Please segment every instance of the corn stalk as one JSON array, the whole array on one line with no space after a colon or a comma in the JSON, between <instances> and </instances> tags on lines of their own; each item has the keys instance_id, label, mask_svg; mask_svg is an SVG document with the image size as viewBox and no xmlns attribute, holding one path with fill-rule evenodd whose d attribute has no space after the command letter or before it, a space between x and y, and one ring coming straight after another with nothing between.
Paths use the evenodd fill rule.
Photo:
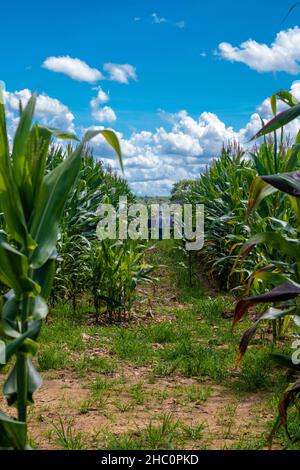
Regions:
<instances>
[{"instance_id":1,"label":"corn stalk","mask_svg":"<svg viewBox=\"0 0 300 470\"><path fill-rule=\"evenodd\" d=\"M0 89L0 206L4 216L4 229L0 233L0 280L9 289L1 305L1 338L3 342L6 362L12 360L13 366L4 385L4 395L9 406L16 406L18 416L12 417L0 412L0 448L28 449L27 416L27 408L33 401L34 392L41 386L42 380L31 361L38 349L38 338L42 324L48 313L47 300L50 293L55 271L56 246L60 220L68 197L80 170L81 157L88 141L100 133L115 150L122 166L122 161L118 139L112 131L107 130L87 132L74 151L53 170L46 172L46 162L52 137L78 140L75 136L34 124L33 119L36 102L36 94L34 93L23 110L20 104L20 118L11 149L8 140L3 96Z\"/></svg>"}]
</instances>

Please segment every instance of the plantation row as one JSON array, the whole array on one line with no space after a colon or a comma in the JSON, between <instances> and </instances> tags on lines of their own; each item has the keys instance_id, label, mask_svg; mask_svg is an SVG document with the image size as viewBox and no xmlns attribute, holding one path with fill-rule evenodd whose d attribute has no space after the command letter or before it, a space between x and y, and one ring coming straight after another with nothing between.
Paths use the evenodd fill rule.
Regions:
<instances>
[{"instance_id":1,"label":"plantation row","mask_svg":"<svg viewBox=\"0 0 300 470\"><path fill-rule=\"evenodd\" d=\"M111 130L88 131L78 145L65 147L53 142L53 138L78 140L75 136L44 127L33 123L37 94L33 95L23 110L20 102L20 118L11 149L6 128L6 120L2 94L0 89L0 205L2 212L0 242L0 278L3 297L1 301L1 369L11 360L13 365L4 384L3 392L8 404L17 408L17 419L0 412L0 448L28 449L27 408L33 401L33 395L41 385L42 380L32 361L38 350L37 340L44 320L48 313L47 299L53 305L59 302L71 302L75 312L78 299L84 297L93 304L96 317L109 322L128 320L137 284L142 280L147 280L152 268L144 263L144 246L138 241L97 240L96 229L99 219L97 212L100 203L111 203L118 212L119 195L127 196L129 202L135 200L126 182L111 171L104 169L101 163L96 161L87 149L87 144L96 134L101 134L115 151L122 169L123 165L118 139Z\"/></svg>"},{"instance_id":2,"label":"plantation row","mask_svg":"<svg viewBox=\"0 0 300 470\"><path fill-rule=\"evenodd\" d=\"M3 297L1 305L1 338L4 342L5 358L13 364L4 385L4 395L9 406L17 407L17 419L0 412L0 448L28 449L27 409L42 381L34 365L42 323L48 315L48 305L71 302L74 311L82 298L92 305L97 320L108 322L122 322L129 319L137 285L142 281L149 281L153 268L145 262L145 247L140 240L98 240L96 233L99 216L97 211L101 203L111 203L118 214L119 195L127 196L129 203L135 200L126 182L94 159L87 147L89 141L100 132L112 147L123 167L121 152L116 135L110 130L88 131L78 145L65 147L53 142L53 138L76 140L74 136L33 124L36 97L34 93L25 108L20 105L20 117L12 147L8 140L4 105L0 104L0 206L2 212L0 242L0 278ZM300 256L298 227L300 218L300 188L299 167L300 136L292 146L278 130L300 114L300 104L289 93L280 92L270 100L275 118L256 135L265 139L260 146L254 149L249 159L236 144L224 148L221 155L198 180L180 182L173 188L172 199L178 203L205 204L205 248L195 255L187 254L190 273L192 261L198 272L206 271L210 280L242 297L249 296L238 302L233 323L239 322L250 307L257 305L256 321L241 339L239 360L241 360L261 321L272 322L274 343L288 330L299 326L298 298L300 294L299 265ZM285 393L280 406L280 417L273 431L281 425L286 426L288 409L299 398L300 386L299 378ZM300 367L292 362L290 355L275 354L272 359L287 367L299 372ZM276 105L278 98L287 103L287 110L277 116Z\"/></svg>"},{"instance_id":3,"label":"plantation row","mask_svg":"<svg viewBox=\"0 0 300 470\"><path fill-rule=\"evenodd\" d=\"M255 315L255 320L252 327L247 330L241 340L238 362L242 360L250 342L260 326L272 326L273 342L283 338L288 330L294 332L295 339L299 338L300 316L299 304L300 286L300 254L299 233L300 211L300 131L293 144L284 133L284 126L300 115L300 104L289 92L281 91L271 97L271 105L274 116L271 122L267 123L255 137L262 141L246 154L236 143L223 148L221 155L196 181L187 180L174 184L171 199L176 202L205 205L205 242L203 250L193 257L197 269L208 274L209 280L221 288L232 292L242 298L237 304L234 316L234 324L242 320L250 308ZM272 434L283 424L288 434L288 410L294 404L298 410L300 394L300 380L298 379L288 387L279 405L279 417ZM299 360L292 360L292 344L288 354L272 354L271 359L297 374L300 370ZM277 100L283 101L287 106L287 110L277 115ZM292 436L296 441L298 436Z\"/></svg>"}]
</instances>

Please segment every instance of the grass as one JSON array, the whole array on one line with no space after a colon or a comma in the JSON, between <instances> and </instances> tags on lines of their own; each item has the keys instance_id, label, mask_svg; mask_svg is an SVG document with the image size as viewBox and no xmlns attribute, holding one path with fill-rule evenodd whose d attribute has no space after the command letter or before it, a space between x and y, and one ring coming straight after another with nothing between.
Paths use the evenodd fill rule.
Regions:
<instances>
[{"instance_id":1,"label":"grass","mask_svg":"<svg viewBox=\"0 0 300 470\"><path fill-rule=\"evenodd\" d=\"M82 433L74 431L73 427L73 423L70 421L65 424L61 418L58 424L53 424L53 432L57 443L61 449L74 451L75 450L85 450L87 445Z\"/></svg>"},{"instance_id":2,"label":"grass","mask_svg":"<svg viewBox=\"0 0 300 470\"><path fill-rule=\"evenodd\" d=\"M38 359L38 367L44 371L68 371L86 383L90 396L77 404L78 415L85 415L94 408L110 419L112 414L116 417L133 415L139 407L146 410L159 405L162 410L167 406L169 411L157 420L157 413L149 414L150 419L146 427L138 427L133 431L120 432L116 435L108 431L94 446L108 449L179 448L193 441L198 449L208 446L210 431L204 422L194 423L180 422L170 414L168 404L174 402L179 409L189 409L192 414L194 407L204 406L212 399L214 386L223 386L227 394L242 402L249 394L261 394L264 398L264 407L273 418L267 421L265 436L270 430L279 395L287 384L285 372L269 360L269 353L274 350L268 338L257 337L244 358L240 370L236 369L237 351L242 332L252 323L247 319L232 332L230 320L223 318L222 314L233 309L235 300L225 295L207 296L200 287L197 278L193 279L194 286L190 286L172 242L163 241L159 249L152 253L151 264L165 264L166 274L161 277L162 288L175 289L178 301L185 304L179 308L178 303L156 303L155 314L159 319L138 322L125 326L87 324L87 313L90 309L86 302L80 305L75 316L68 305L57 305L52 311L43 331ZM227 423L222 435L226 448L246 449L251 448L263 448L265 443L260 436L233 436L235 409L227 409L231 421ZM55 434L61 448L87 446L83 436L72 431L72 426L66 425L64 429L57 424ZM127 375L127 367L136 372L136 379ZM288 444L282 432L278 437L283 446ZM170 379L172 387L160 385ZM152 302L160 294L152 294ZM296 430L297 418L292 423ZM182 384L182 379L186 380L187 384ZM227 443L231 438L235 443Z\"/></svg>"},{"instance_id":3,"label":"grass","mask_svg":"<svg viewBox=\"0 0 300 470\"><path fill-rule=\"evenodd\" d=\"M180 437L179 424L170 414L165 414L158 420L151 420L146 427L142 429L138 427L135 431L127 434L118 436L112 435L107 439L106 448L112 450L139 450L143 449L152 450L158 450L162 449L165 450L174 449L177 441Z\"/></svg>"}]
</instances>

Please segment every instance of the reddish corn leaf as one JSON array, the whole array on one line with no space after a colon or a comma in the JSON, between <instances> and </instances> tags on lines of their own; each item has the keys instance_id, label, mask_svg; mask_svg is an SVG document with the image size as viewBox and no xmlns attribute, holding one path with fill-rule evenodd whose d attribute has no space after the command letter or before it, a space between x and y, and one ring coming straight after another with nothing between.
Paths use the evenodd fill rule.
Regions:
<instances>
[{"instance_id":1,"label":"reddish corn leaf","mask_svg":"<svg viewBox=\"0 0 300 470\"><path fill-rule=\"evenodd\" d=\"M300 293L300 285L289 281L275 288L269 292L258 296L254 296L249 298L243 299L238 302L236 306L234 318L234 324L238 323L243 317L246 312L249 308L251 306L262 303L269 303L288 300L297 297Z\"/></svg>"},{"instance_id":2,"label":"reddish corn leaf","mask_svg":"<svg viewBox=\"0 0 300 470\"><path fill-rule=\"evenodd\" d=\"M267 183L279 190L292 196L300 197L300 172L285 173L276 175L262 176L262 179Z\"/></svg>"}]
</instances>

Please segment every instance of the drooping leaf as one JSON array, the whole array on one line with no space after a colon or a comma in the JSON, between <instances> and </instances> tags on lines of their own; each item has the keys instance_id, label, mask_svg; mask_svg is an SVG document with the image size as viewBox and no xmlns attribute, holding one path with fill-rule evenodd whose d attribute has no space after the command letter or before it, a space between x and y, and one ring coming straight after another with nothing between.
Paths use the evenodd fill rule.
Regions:
<instances>
[{"instance_id":1,"label":"drooping leaf","mask_svg":"<svg viewBox=\"0 0 300 470\"><path fill-rule=\"evenodd\" d=\"M277 97L286 104L290 106L291 107L295 106L299 104L299 101L289 92L285 90L279 90L276 94Z\"/></svg>"},{"instance_id":2,"label":"drooping leaf","mask_svg":"<svg viewBox=\"0 0 300 470\"><path fill-rule=\"evenodd\" d=\"M277 175L272 175L262 176L262 179L267 183L271 185L277 189L288 194L296 197L300 197L300 172L296 172L279 174Z\"/></svg>"},{"instance_id":3,"label":"drooping leaf","mask_svg":"<svg viewBox=\"0 0 300 470\"><path fill-rule=\"evenodd\" d=\"M24 292L38 294L40 289L38 285L31 280L28 276L28 266L27 257L6 242L4 237L2 235L2 240L0 239L0 280L6 285L14 290L17 296Z\"/></svg>"},{"instance_id":4,"label":"drooping leaf","mask_svg":"<svg viewBox=\"0 0 300 470\"><path fill-rule=\"evenodd\" d=\"M62 140L74 140L79 141L78 137L74 134L73 133L63 132L57 129L41 125L40 124L39 128L48 132L55 137Z\"/></svg>"},{"instance_id":5,"label":"drooping leaf","mask_svg":"<svg viewBox=\"0 0 300 470\"><path fill-rule=\"evenodd\" d=\"M300 364L294 364L294 363L291 358L292 357L283 354L277 353L272 353L271 356L272 359L278 364L286 368L293 370L300 371Z\"/></svg>"},{"instance_id":6,"label":"drooping leaf","mask_svg":"<svg viewBox=\"0 0 300 470\"><path fill-rule=\"evenodd\" d=\"M122 155L120 146L119 141L116 134L113 131L109 130L102 130L100 132L109 144L110 144L117 154L122 171L124 171Z\"/></svg>"},{"instance_id":7,"label":"drooping leaf","mask_svg":"<svg viewBox=\"0 0 300 470\"><path fill-rule=\"evenodd\" d=\"M295 309L292 306L291 308L283 309L270 308L260 316L258 320L244 333L239 346L239 353L237 361L238 365L239 364L246 352L250 342L258 328L259 324L263 321L270 320L274 320L285 317L288 315L290 316Z\"/></svg>"},{"instance_id":8,"label":"drooping leaf","mask_svg":"<svg viewBox=\"0 0 300 470\"><path fill-rule=\"evenodd\" d=\"M293 259L300 260L300 245L298 240L287 238L279 233L275 232L263 232L252 237L248 242L243 245L233 269L235 269L236 265L242 260L246 258L251 252L256 245L260 244L264 244L280 251L286 255L290 256Z\"/></svg>"},{"instance_id":9,"label":"drooping leaf","mask_svg":"<svg viewBox=\"0 0 300 470\"><path fill-rule=\"evenodd\" d=\"M5 335L11 338L18 338L21 334L19 330L18 319L17 317L20 315L20 311L21 301L17 300L14 294L5 302L2 311L2 324L3 322L2 328Z\"/></svg>"},{"instance_id":10,"label":"drooping leaf","mask_svg":"<svg viewBox=\"0 0 300 470\"><path fill-rule=\"evenodd\" d=\"M27 354L26 360L27 382L27 405L34 403L33 398L33 394L41 387L42 383L42 379L41 377L34 367L31 360ZM3 392L9 406L13 406L17 401L18 397L17 370L17 365L15 365L11 371L4 385Z\"/></svg>"},{"instance_id":11,"label":"drooping leaf","mask_svg":"<svg viewBox=\"0 0 300 470\"><path fill-rule=\"evenodd\" d=\"M295 119L300 115L300 104L298 104L280 113L260 129L260 131L250 140L254 140L277 130L283 127Z\"/></svg>"},{"instance_id":12,"label":"drooping leaf","mask_svg":"<svg viewBox=\"0 0 300 470\"><path fill-rule=\"evenodd\" d=\"M296 298L300 293L300 285L297 284L291 281L289 281L273 289L269 292L265 293L261 295L250 297L239 301L236 306L234 318L234 325L241 320L248 309L252 306L262 303L269 303L288 300Z\"/></svg>"},{"instance_id":13,"label":"drooping leaf","mask_svg":"<svg viewBox=\"0 0 300 470\"><path fill-rule=\"evenodd\" d=\"M249 193L249 198L248 202L247 215L249 215L258 205L264 198L272 194L278 190L272 186L271 186L260 178L261 177L256 177L253 181L250 188Z\"/></svg>"},{"instance_id":14,"label":"drooping leaf","mask_svg":"<svg viewBox=\"0 0 300 470\"><path fill-rule=\"evenodd\" d=\"M36 321L38 322L31 322L26 332L22 334L16 338L6 343L5 352L6 363L7 362L8 362L13 355L14 354L20 349L26 340L28 338L35 339L38 335L40 331L41 325L41 321ZM0 364L0 371L4 366L4 364Z\"/></svg>"},{"instance_id":15,"label":"drooping leaf","mask_svg":"<svg viewBox=\"0 0 300 470\"><path fill-rule=\"evenodd\" d=\"M9 449L24 450L27 444L26 438L27 434L27 427L26 423L20 422L13 419L9 417L0 411L0 447L3 449Z\"/></svg>"},{"instance_id":16,"label":"drooping leaf","mask_svg":"<svg viewBox=\"0 0 300 470\"><path fill-rule=\"evenodd\" d=\"M274 116L276 116L277 112L277 98L276 94L273 94L271 97L270 102L272 111Z\"/></svg>"},{"instance_id":17,"label":"drooping leaf","mask_svg":"<svg viewBox=\"0 0 300 470\"><path fill-rule=\"evenodd\" d=\"M276 270L275 266L271 265L268 266L264 268L263 268L256 271L252 274L250 279L259 279L263 281L268 282L275 285L279 285L281 283L288 281L288 276L281 273Z\"/></svg>"},{"instance_id":18,"label":"drooping leaf","mask_svg":"<svg viewBox=\"0 0 300 470\"><path fill-rule=\"evenodd\" d=\"M288 427L287 414L289 406L294 403L296 398L299 398L300 390L300 379L295 382L295 383L288 387L286 391L284 393L283 397L280 402L279 407L280 426L284 426L284 427L289 438L291 439L291 438Z\"/></svg>"}]
</instances>

